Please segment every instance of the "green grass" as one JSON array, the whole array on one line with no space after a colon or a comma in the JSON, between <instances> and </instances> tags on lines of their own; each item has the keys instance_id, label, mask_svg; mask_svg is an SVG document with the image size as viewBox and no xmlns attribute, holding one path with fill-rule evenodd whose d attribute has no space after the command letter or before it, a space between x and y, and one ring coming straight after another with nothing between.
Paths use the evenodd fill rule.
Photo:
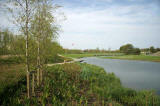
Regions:
<instances>
[{"instance_id":1,"label":"green grass","mask_svg":"<svg viewBox=\"0 0 160 106\"><path fill-rule=\"evenodd\" d=\"M0 56L0 65L11 64L21 64L25 63L25 57L23 56L9 56L4 58ZM46 63L60 63L65 61L63 60L69 61L73 60L72 59L65 57L66 58L55 55L51 55L53 56L48 56L46 60Z\"/></svg>"},{"instance_id":2,"label":"green grass","mask_svg":"<svg viewBox=\"0 0 160 106\"><path fill-rule=\"evenodd\" d=\"M22 64L15 65L11 64L13 65L9 65L5 64L7 65L0 65L0 94L4 89L6 87L12 85L16 83L20 80L25 76L25 71L24 70L25 66Z\"/></svg>"},{"instance_id":3,"label":"green grass","mask_svg":"<svg viewBox=\"0 0 160 106\"><path fill-rule=\"evenodd\" d=\"M11 99L13 101L6 102L5 101L3 105L9 104L16 105L59 105L57 106L67 105L71 106L72 105L76 106L79 105L79 106L84 105L98 105L96 106L103 105L107 105L111 104L115 106L125 106L123 105L132 106L142 106L146 105L149 106L153 105L157 106L160 105L160 98L152 91L136 91L131 89L125 88L121 85L120 79L116 77L113 73L106 73L104 69L100 67L83 63L71 63L73 64L68 64L52 66L53 67L47 67L44 74L44 78L43 83L36 94L36 96L31 98L32 99L27 99L26 96L21 97L23 96L17 95L21 93L19 93Z\"/></svg>"},{"instance_id":4,"label":"green grass","mask_svg":"<svg viewBox=\"0 0 160 106\"><path fill-rule=\"evenodd\" d=\"M88 57L101 56L116 56L119 55L117 56L122 55L124 54L120 53L83 53L81 54L62 54L63 56L71 58L79 58Z\"/></svg>"},{"instance_id":5,"label":"green grass","mask_svg":"<svg viewBox=\"0 0 160 106\"><path fill-rule=\"evenodd\" d=\"M21 56L11 56L13 57L3 58L0 57L0 64L20 64L25 63L25 58Z\"/></svg>"},{"instance_id":6,"label":"green grass","mask_svg":"<svg viewBox=\"0 0 160 106\"><path fill-rule=\"evenodd\" d=\"M70 58L78 58L89 57L93 57L95 55L93 54L63 54L63 56Z\"/></svg>"},{"instance_id":7,"label":"green grass","mask_svg":"<svg viewBox=\"0 0 160 106\"><path fill-rule=\"evenodd\" d=\"M102 57L100 58L111 59L118 59L131 60L136 60L147 61L160 62L160 56L153 56L139 55L125 55L121 56L116 56L106 57Z\"/></svg>"},{"instance_id":8,"label":"green grass","mask_svg":"<svg viewBox=\"0 0 160 106\"><path fill-rule=\"evenodd\" d=\"M8 103L8 102L14 100L9 98L13 98L16 95L18 95L22 92L20 91L19 91L22 87L23 86L25 85L25 80L24 82L25 76L25 69L24 71L25 65L23 64L0 64L0 106L2 102L2 101Z\"/></svg>"},{"instance_id":9,"label":"green grass","mask_svg":"<svg viewBox=\"0 0 160 106\"><path fill-rule=\"evenodd\" d=\"M67 61L65 62L72 61L72 59L67 57L62 57L55 55L57 56L48 56L47 61L46 59L46 63L50 63L48 64L53 63L61 63L65 61L63 60Z\"/></svg>"},{"instance_id":10,"label":"green grass","mask_svg":"<svg viewBox=\"0 0 160 106\"><path fill-rule=\"evenodd\" d=\"M82 75L84 79L90 80L91 84L91 86L92 92L97 94L100 98L104 98L104 100L109 100L105 102L109 103L107 102L112 101L113 101L117 103L122 105L126 105L130 106L137 105L142 106L148 104L148 105L152 105L153 103L154 102L158 104L160 103L159 101L160 99L155 94L154 96L154 92L150 91L136 91L128 88L124 88L121 84L120 79L115 76L114 73L106 73L103 68L98 67L93 65L85 64L80 64L82 68ZM152 100L154 97L156 101L154 101ZM149 102L151 103L146 103Z\"/></svg>"}]
</instances>

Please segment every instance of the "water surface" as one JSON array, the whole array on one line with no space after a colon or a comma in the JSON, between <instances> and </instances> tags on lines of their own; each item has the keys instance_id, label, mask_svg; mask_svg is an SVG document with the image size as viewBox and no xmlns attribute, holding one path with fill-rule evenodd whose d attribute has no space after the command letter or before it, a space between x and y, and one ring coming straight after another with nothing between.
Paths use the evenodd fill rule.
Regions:
<instances>
[{"instance_id":1,"label":"water surface","mask_svg":"<svg viewBox=\"0 0 160 106\"><path fill-rule=\"evenodd\" d=\"M87 58L83 58L84 61L90 64L93 64L104 68L107 72L111 72L115 73L115 75L119 77L121 81L123 86L130 88L137 89L135 90L140 90L144 89L155 90L160 96L160 63L156 62L137 61L133 60L128 60L110 59L104 59L93 57L89 57Z\"/></svg>"}]
</instances>

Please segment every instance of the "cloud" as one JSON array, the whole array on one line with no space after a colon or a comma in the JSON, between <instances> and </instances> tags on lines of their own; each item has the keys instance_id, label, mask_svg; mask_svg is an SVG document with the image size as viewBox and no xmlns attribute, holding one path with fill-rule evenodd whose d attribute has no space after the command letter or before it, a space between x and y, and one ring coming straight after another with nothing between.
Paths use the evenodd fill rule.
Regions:
<instances>
[{"instance_id":1,"label":"cloud","mask_svg":"<svg viewBox=\"0 0 160 106\"><path fill-rule=\"evenodd\" d=\"M113 6L102 9L88 8L89 7L83 8L70 9L64 8L64 12L66 15L68 20L62 25L62 27L64 31L61 36L60 41L60 42L64 47L69 48L78 48L82 49L93 48L98 48L96 47L108 49L110 46L112 49L116 49L123 44L128 43L133 43L135 46L143 48L146 47L153 45L157 47L160 45L160 38L158 34L160 30L160 16L156 15L150 8L147 7L152 7L152 5L144 6L135 5L131 6ZM74 47L71 46L72 43L76 43Z\"/></svg>"},{"instance_id":2,"label":"cloud","mask_svg":"<svg viewBox=\"0 0 160 106\"><path fill-rule=\"evenodd\" d=\"M70 2L65 0L58 0L57 3L63 4L64 8L58 11L63 11L67 17L66 21L61 23L63 31L60 35L59 41L62 46L66 48L75 48L79 49L96 48L98 47L102 49L102 48L109 49L107 48L118 49L122 45L127 43L131 43L138 47L143 48L148 47L152 45L156 47L160 47L160 36L158 35L160 32L160 6L157 4L158 0L153 0L153 2L150 0L137 0L133 1L129 0L124 0L121 4L120 0L91 0L77 0L71 0ZM11 23L7 21L8 15L0 12L0 20L2 20L0 25L4 27L10 26L11 30L16 28ZM72 44L73 43L76 45L72 46ZM58 16L59 18L59 14L55 14Z\"/></svg>"}]
</instances>

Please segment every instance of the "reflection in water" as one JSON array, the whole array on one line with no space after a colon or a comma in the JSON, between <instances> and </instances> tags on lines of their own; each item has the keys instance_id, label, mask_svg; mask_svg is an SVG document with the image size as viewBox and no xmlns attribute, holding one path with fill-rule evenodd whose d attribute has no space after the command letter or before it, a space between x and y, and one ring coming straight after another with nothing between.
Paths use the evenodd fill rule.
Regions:
<instances>
[{"instance_id":1,"label":"reflection in water","mask_svg":"<svg viewBox=\"0 0 160 106\"><path fill-rule=\"evenodd\" d=\"M114 72L120 79L122 83L125 87L127 87L140 90L141 89L147 89L156 90L156 91L160 96L160 63L153 62L137 61L126 60L110 59L102 59L94 57L89 57L87 58L83 58L84 61L90 64L92 64L103 67L107 72Z\"/></svg>"}]
</instances>

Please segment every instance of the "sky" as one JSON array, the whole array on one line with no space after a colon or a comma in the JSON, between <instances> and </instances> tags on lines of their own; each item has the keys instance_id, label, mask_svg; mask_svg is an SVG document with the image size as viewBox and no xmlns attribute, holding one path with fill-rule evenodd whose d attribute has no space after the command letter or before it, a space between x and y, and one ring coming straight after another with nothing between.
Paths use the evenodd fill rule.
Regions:
<instances>
[{"instance_id":1,"label":"sky","mask_svg":"<svg viewBox=\"0 0 160 106\"><path fill-rule=\"evenodd\" d=\"M109 48L113 50L118 49L122 45L129 43L133 44L136 47L142 48L146 48L152 46L156 47L160 47L160 0L54 0L56 4L63 6L62 10L67 18L67 20L63 22L62 27L63 31L60 35L59 41L61 45L65 48L76 49L93 49L97 48L104 49L109 49Z\"/></svg>"},{"instance_id":2,"label":"sky","mask_svg":"<svg viewBox=\"0 0 160 106\"><path fill-rule=\"evenodd\" d=\"M139 48L147 48L151 46L158 47L160 48L160 0L53 0L53 3L63 6L59 11L63 12L66 18L65 21L60 22L62 31L60 32L58 41L64 48L75 49L93 49L97 48L104 49L113 49L111 50L119 49L120 46L125 44L130 43ZM3 27L8 27L8 25L11 30L16 28L9 22L8 22L6 17L9 16L4 12L0 12L0 19L1 21L0 25ZM0 7L2 10L2 5Z\"/></svg>"}]
</instances>

